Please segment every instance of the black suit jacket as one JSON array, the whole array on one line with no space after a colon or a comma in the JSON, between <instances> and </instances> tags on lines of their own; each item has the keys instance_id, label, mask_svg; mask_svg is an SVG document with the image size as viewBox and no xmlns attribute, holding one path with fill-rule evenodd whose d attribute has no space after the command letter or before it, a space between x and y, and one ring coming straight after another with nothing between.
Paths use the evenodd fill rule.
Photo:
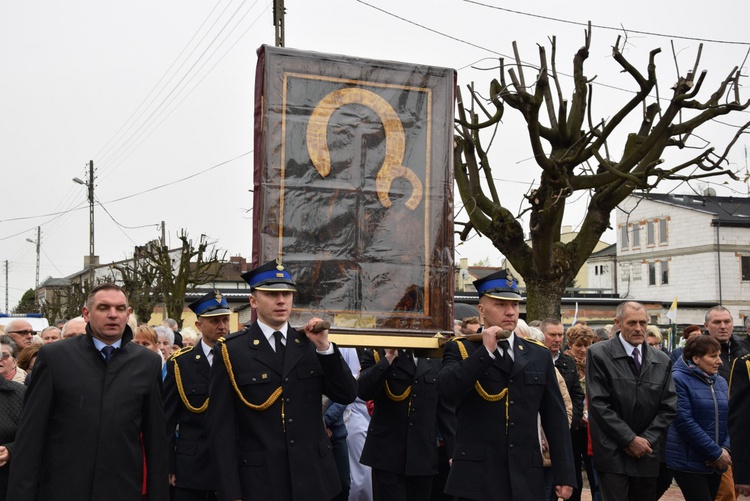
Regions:
<instances>
[{"instance_id":1,"label":"black suit jacket","mask_svg":"<svg viewBox=\"0 0 750 501\"><path fill-rule=\"evenodd\" d=\"M212 462L219 474L218 500L238 499L263 501L270 500L320 501L330 499L340 491L341 484L322 418L322 394L336 402L349 405L356 397L356 382L336 347L332 355L318 355L314 344L302 333L289 328L283 366L256 321L244 330L227 336L226 340L215 345L210 384L210 400L208 411Z\"/></svg>"},{"instance_id":2,"label":"black suit jacket","mask_svg":"<svg viewBox=\"0 0 750 501\"><path fill-rule=\"evenodd\" d=\"M211 367L204 353L201 340L193 348L182 350L171 357L167 363L167 373L164 383L164 405L167 439L169 443L170 473L176 474L176 486L181 488L211 491L216 490L216 477L209 459L208 426L204 406L208 397L208 386ZM180 394L175 374L175 365L178 366L181 385L187 405ZM179 425L179 433L175 431Z\"/></svg>"},{"instance_id":3,"label":"black suit jacket","mask_svg":"<svg viewBox=\"0 0 750 501\"><path fill-rule=\"evenodd\" d=\"M137 501L141 499L145 451L148 483L148 500L168 499L167 460L161 387L161 358L153 352L135 343L128 342L133 338L130 328L126 326L121 348L114 352L108 365L96 348L88 326L86 334L43 346L38 354L17 433L11 467L8 498L17 501L46 500Z\"/></svg>"},{"instance_id":4,"label":"black suit jacket","mask_svg":"<svg viewBox=\"0 0 750 501\"><path fill-rule=\"evenodd\" d=\"M374 408L360 462L374 468L404 475L435 475L438 469L437 438L436 434L438 427L449 451L453 450L453 441L455 434L455 412L437 393L437 380L442 364L440 359L418 357L416 365L401 352L390 365L385 358L385 350L379 349L376 363L373 350L366 350L361 360L361 371L358 381L358 395L363 400L374 400ZM408 397L399 398L408 391Z\"/></svg>"},{"instance_id":5,"label":"black suit jacket","mask_svg":"<svg viewBox=\"0 0 750 501\"><path fill-rule=\"evenodd\" d=\"M537 420L539 415L548 440L554 477L556 485L576 486L572 449L567 416L550 352L548 348L514 335L514 364L510 374L501 369L501 355L497 350L494 361L480 341L472 342L462 338L454 338L444 345L443 367L438 380L440 394L455 403L457 420L456 444L445 493L458 497L486 501L492 500L537 501L544 498L543 463L538 435ZM507 387L508 393L498 398ZM463 357L461 344L467 356Z\"/></svg>"}]
</instances>

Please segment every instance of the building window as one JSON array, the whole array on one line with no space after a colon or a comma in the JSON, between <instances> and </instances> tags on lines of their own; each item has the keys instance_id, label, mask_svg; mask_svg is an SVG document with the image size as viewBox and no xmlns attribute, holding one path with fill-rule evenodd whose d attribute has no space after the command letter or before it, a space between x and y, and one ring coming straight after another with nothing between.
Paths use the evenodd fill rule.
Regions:
<instances>
[{"instance_id":1,"label":"building window","mask_svg":"<svg viewBox=\"0 0 750 501\"><path fill-rule=\"evenodd\" d=\"M668 261L662 261L661 264L661 276L662 274L661 281L662 285L670 284L669 283L669 268Z\"/></svg>"},{"instance_id":2,"label":"building window","mask_svg":"<svg viewBox=\"0 0 750 501\"><path fill-rule=\"evenodd\" d=\"M620 235L621 243L621 250L627 250L628 248L628 234L627 225L622 225L621 228L621 237Z\"/></svg>"},{"instance_id":3,"label":"building window","mask_svg":"<svg viewBox=\"0 0 750 501\"><path fill-rule=\"evenodd\" d=\"M668 240L667 225L667 218L663 218L659 220L659 244L667 244Z\"/></svg>"},{"instance_id":4,"label":"building window","mask_svg":"<svg viewBox=\"0 0 750 501\"><path fill-rule=\"evenodd\" d=\"M655 243L655 233L654 222L652 221L648 221L647 224L647 245L652 247Z\"/></svg>"},{"instance_id":5,"label":"building window","mask_svg":"<svg viewBox=\"0 0 750 501\"><path fill-rule=\"evenodd\" d=\"M750 281L750 256L741 256L741 265L742 281Z\"/></svg>"},{"instance_id":6,"label":"building window","mask_svg":"<svg viewBox=\"0 0 750 501\"><path fill-rule=\"evenodd\" d=\"M635 248L639 248L640 246L640 225L638 224L634 224L632 228L632 247Z\"/></svg>"},{"instance_id":7,"label":"building window","mask_svg":"<svg viewBox=\"0 0 750 501\"><path fill-rule=\"evenodd\" d=\"M649 285L656 285L656 268L655 263L648 263L648 275Z\"/></svg>"}]
</instances>

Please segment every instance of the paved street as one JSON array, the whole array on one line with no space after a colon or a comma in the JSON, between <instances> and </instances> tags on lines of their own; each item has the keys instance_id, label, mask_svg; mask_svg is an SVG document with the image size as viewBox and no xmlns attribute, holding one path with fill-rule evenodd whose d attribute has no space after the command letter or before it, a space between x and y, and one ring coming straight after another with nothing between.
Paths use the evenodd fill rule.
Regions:
<instances>
[{"instance_id":1,"label":"paved street","mask_svg":"<svg viewBox=\"0 0 750 501\"><path fill-rule=\"evenodd\" d=\"M672 484L674 485L660 498L660 501L685 501L679 488L676 484ZM581 501L591 501L591 496L589 488L584 488L582 492Z\"/></svg>"}]
</instances>

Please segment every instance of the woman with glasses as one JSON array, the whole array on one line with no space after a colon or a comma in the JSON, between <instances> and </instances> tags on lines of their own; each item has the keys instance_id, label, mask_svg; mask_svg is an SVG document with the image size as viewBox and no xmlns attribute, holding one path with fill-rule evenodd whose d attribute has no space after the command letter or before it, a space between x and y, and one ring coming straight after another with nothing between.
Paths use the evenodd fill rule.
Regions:
<instances>
[{"instance_id":1,"label":"woman with glasses","mask_svg":"<svg viewBox=\"0 0 750 501\"><path fill-rule=\"evenodd\" d=\"M0 376L6 380L18 382L23 384L26 378L26 372L18 366L17 362L18 352L17 346L10 336L6 335L2 335L0 338L0 347L2 350L2 359L0 362Z\"/></svg>"}]
</instances>

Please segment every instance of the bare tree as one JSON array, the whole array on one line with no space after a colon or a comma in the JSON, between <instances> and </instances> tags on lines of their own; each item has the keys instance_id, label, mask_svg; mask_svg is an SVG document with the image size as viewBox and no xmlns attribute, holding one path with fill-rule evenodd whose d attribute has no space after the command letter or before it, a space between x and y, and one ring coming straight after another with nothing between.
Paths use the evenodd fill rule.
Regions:
<instances>
[{"instance_id":1,"label":"bare tree","mask_svg":"<svg viewBox=\"0 0 750 501\"><path fill-rule=\"evenodd\" d=\"M672 96L663 110L658 92L655 59L660 49L651 51L645 76L622 55L623 40L619 36L612 52L613 58L637 85L637 91L610 119L596 122L591 115L592 81L584 75L584 64L589 54L591 27L589 23L584 44L573 58L574 93L570 101L564 100L555 64L556 40L552 38L550 66L544 46L539 48L540 68L533 83L527 87L523 67L514 43L516 64L508 66L500 59L500 81L491 81L489 104L470 86L470 103L464 103L459 89L454 156L456 182L469 219L459 233L464 241L473 230L489 238L524 278L527 288L527 315L531 318L559 316L560 300L567 284L571 283L610 223L610 215L614 208L635 190L650 190L664 180L685 180L725 175L737 178L728 168L727 153L750 123L743 126L720 154L713 148L701 148L697 155L677 165L663 167L662 155L668 147L686 148L688 139L697 128L717 117L748 108L750 101L740 103L739 90L740 71L735 67L705 102L697 99L706 75L705 71L698 74L700 50L693 68L672 87ZM488 132L495 133L507 106L516 110L524 117L536 166L541 169L538 187L527 195L531 246L526 243L519 216L503 205L493 178L488 153L483 141ZM585 190L589 193L590 201L578 235L568 243L561 242L561 228L567 199ZM640 129L629 134L623 151L618 156L608 145L625 127L624 119L632 112L642 113Z\"/></svg>"},{"instance_id":2,"label":"bare tree","mask_svg":"<svg viewBox=\"0 0 750 501\"><path fill-rule=\"evenodd\" d=\"M153 241L141 247L137 247L132 263L128 262L112 266L120 275L126 290L128 290L131 303L139 319L145 322L149 319L154 306L158 303L164 303L166 317L174 318L181 326L186 293L196 290L197 286L211 282L220 276L221 266L217 265L224 261L225 253L219 255L219 251L213 247L209 248L206 236L202 235L196 248L183 229L179 236L181 247L174 249L169 249L157 241Z\"/></svg>"}]
</instances>

